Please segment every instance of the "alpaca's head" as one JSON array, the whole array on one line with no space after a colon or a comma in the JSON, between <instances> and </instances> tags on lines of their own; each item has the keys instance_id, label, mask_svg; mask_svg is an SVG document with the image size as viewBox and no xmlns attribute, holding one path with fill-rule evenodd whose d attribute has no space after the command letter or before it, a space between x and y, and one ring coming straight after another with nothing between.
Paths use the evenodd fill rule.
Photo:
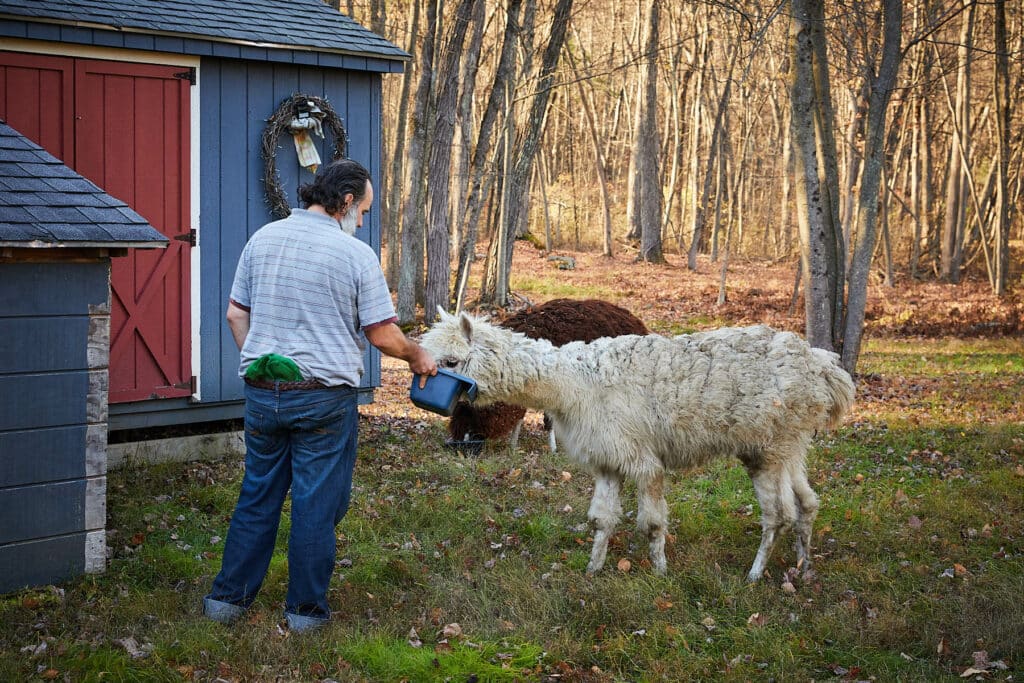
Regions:
<instances>
[{"instance_id":1,"label":"alpaca's head","mask_svg":"<svg viewBox=\"0 0 1024 683\"><path fill-rule=\"evenodd\" d=\"M502 370L509 356L508 352L518 338L525 339L520 335L488 323L485 319L472 316L464 313L454 316L439 309L440 319L423 336L420 343L434 358L438 366L469 377L477 382L478 392L477 404L484 405L503 400L504 396L495 394L502 389L496 384L504 374Z\"/></svg>"}]
</instances>

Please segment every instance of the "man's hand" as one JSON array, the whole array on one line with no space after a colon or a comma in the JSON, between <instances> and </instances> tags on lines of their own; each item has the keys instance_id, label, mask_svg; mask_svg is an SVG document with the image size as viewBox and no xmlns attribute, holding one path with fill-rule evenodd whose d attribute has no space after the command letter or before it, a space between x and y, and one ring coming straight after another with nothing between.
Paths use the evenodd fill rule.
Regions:
<instances>
[{"instance_id":1,"label":"man's hand","mask_svg":"<svg viewBox=\"0 0 1024 683\"><path fill-rule=\"evenodd\" d=\"M437 374L437 368L436 363L431 355L427 351L417 344L417 358L409 362L410 370L420 377L419 387L423 389L427 382L429 376L433 376Z\"/></svg>"}]
</instances>

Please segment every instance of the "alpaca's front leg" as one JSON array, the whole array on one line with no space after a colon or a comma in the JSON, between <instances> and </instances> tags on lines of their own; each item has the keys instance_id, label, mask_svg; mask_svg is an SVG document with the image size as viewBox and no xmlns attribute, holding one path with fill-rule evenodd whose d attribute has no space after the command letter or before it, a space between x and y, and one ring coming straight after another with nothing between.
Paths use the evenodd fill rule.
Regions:
<instances>
[{"instance_id":1,"label":"alpaca's front leg","mask_svg":"<svg viewBox=\"0 0 1024 683\"><path fill-rule=\"evenodd\" d=\"M663 575L667 572L667 561L665 555L665 543L668 518L668 510L664 495L664 472L659 470L652 478L647 481L638 482L638 504L637 527L639 531L647 535L649 542L649 555L653 570L656 574Z\"/></svg>"},{"instance_id":2,"label":"alpaca's front leg","mask_svg":"<svg viewBox=\"0 0 1024 683\"><path fill-rule=\"evenodd\" d=\"M591 558L587 568L587 573L592 574L600 570L605 562L609 540L621 516L622 509L620 499L622 480L619 475L612 473L602 473L597 475L594 492L588 514L588 518L595 528Z\"/></svg>"}]
</instances>

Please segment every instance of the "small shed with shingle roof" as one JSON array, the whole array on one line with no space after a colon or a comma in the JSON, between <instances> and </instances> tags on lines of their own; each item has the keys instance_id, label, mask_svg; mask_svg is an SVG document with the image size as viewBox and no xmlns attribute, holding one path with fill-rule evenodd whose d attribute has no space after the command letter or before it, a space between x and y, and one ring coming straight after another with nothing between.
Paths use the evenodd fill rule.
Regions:
<instances>
[{"instance_id":1,"label":"small shed with shingle roof","mask_svg":"<svg viewBox=\"0 0 1024 683\"><path fill-rule=\"evenodd\" d=\"M0 397L0 593L102 569L105 563L107 400L110 316L110 258L127 255L129 249L165 248L168 241L139 214L75 172L0 119Z\"/></svg>"},{"instance_id":2,"label":"small shed with shingle roof","mask_svg":"<svg viewBox=\"0 0 1024 683\"><path fill-rule=\"evenodd\" d=\"M238 255L250 235L273 217L266 189L278 189L293 207L299 185L312 179L311 171L301 166L290 134L268 137L268 120L281 118L284 108L304 95L329 106L337 125L324 125L324 139L311 136L324 162L341 153L366 165L381 197L383 75L402 71L408 54L318 0L1 0L0 7L0 118L142 216L167 239L167 249L130 252L113 262L111 284L110 427L114 430L225 420L242 416L243 385L238 375L238 353L223 317ZM380 380L378 351L368 350L362 397L368 401ZM374 211L357 235L380 251L379 211ZM79 207L88 215L105 207Z\"/></svg>"}]
</instances>

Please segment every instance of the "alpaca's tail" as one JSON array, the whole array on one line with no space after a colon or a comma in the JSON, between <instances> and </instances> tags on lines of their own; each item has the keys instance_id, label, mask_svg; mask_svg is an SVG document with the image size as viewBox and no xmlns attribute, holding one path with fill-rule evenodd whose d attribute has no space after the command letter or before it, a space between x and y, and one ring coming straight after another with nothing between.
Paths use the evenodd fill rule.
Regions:
<instances>
[{"instance_id":1,"label":"alpaca's tail","mask_svg":"<svg viewBox=\"0 0 1024 683\"><path fill-rule=\"evenodd\" d=\"M837 427L853 405L855 394L855 386L849 373L841 367L839 356L832 352L812 347L812 352L823 365L823 377L826 383L830 401L829 419L827 426L830 429Z\"/></svg>"}]
</instances>

